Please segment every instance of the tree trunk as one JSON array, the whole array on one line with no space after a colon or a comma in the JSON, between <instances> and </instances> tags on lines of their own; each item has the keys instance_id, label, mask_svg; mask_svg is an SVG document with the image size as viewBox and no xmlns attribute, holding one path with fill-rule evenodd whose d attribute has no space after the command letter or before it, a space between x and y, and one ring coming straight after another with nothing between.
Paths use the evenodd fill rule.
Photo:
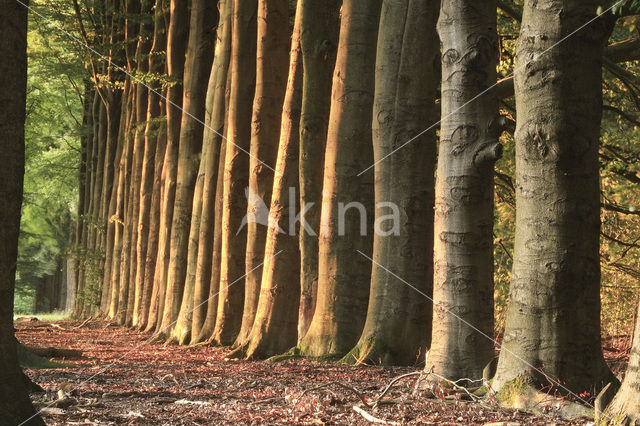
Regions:
<instances>
[{"instance_id":1,"label":"tree trunk","mask_svg":"<svg viewBox=\"0 0 640 426\"><path fill-rule=\"evenodd\" d=\"M202 202L200 222L197 238L197 247L192 248L197 252L193 274L194 287L193 310L191 325L191 343L198 343L208 310L208 299L212 276L212 265L214 246L214 235L220 226L220 222L215 221L216 211L216 201L221 195L216 191L225 124L225 119L227 83L231 43L231 22L232 0L220 0L219 5L220 17L217 32L217 39L214 58L207 91L206 118L207 125L204 130L203 143L203 151L207 154L202 158L198 179L202 179ZM192 274L187 273L188 279Z\"/></svg>"},{"instance_id":2,"label":"tree trunk","mask_svg":"<svg viewBox=\"0 0 640 426\"><path fill-rule=\"evenodd\" d=\"M332 76L335 67L339 30L341 0L299 0L298 8L302 9L300 42L303 61L303 93L300 129L299 166L300 201L301 222L299 230L301 265L300 280L301 290L298 325L298 342L306 334L314 314L317 296L318 270L318 236L321 212L323 171L326 141L331 102ZM307 232L304 223L314 232Z\"/></svg>"},{"instance_id":3,"label":"tree trunk","mask_svg":"<svg viewBox=\"0 0 640 426\"><path fill-rule=\"evenodd\" d=\"M214 202L214 223L212 247L211 266L211 271L209 279L209 291L206 301L206 316L201 328L197 333L193 332L191 344L194 344L206 341L212 343L217 318L218 298L218 294L220 290L221 253L222 243L222 214L223 210L226 146L226 142L221 142ZM226 103L228 106L228 95ZM227 89L227 96L229 92Z\"/></svg>"},{"instance_id":4,"label":"tree trunk","mask_svg":"<svg viewBox=\"0 0 640 426\"><path fill-rule=\"evenodd\" d=\"M600 273L599 240L600 227L599 144L602 98L602 54L612 26L610 18L599 19L572 37L564 38L594 17L600 2L596 0L581 1L549 0L542 9L531 1L526 3L517 55L520 64L515 73L516 102L518 115L516 134L516 198L517 206L514 262L503 344L493 388L498 389L519 376L529 376L535 384L549 386L547 375L575 393L597 391L611 380L612 375L603 358L600 337ZM543 374L533 371L532 367L542 370Z\"/></svg>"},{"instance_id":5,"label":"tree trunk","mask_svg":"<svg viewBox=\"0 0 640 426\"><path fill-rule=\"evenodd\" d=\"M131 95L131 86L128 78L125 82L122 99L124 104L121 110L120 126L119 133L120 155L117 184L113 191L113 198L111 202L114 206L112 215L110 215L109 220L114 225L113 247L111 258L111 277L109 303L109 313L108 318L117 320L119 312L120 298L120 285L121 281L120 276L122 271L121 262L124 228L126 177L132 144L129 138L125 137L128 127L130 112L132 108L133 97Z\"/></svg>"},{"instance_id":6,"label":"tree trunk","mask_svg":"<svg viewBox=\"0 0 640 426\"><path fill-rule=\"evenodd\" d=\"M435 102L440 74L439 69L440 45L436 30L439 4L422 0L403 2L383 0L377 51L376 82L373 118L374 161L379 161L375 168L376 221L373 256L375 263L384 266L416 288L413 289L377 265L373 266L368 312L364 330L356 347L347 357L348 362L367 359L375 363L414 365L427 348L430 336L431 304L423 295L432 295L432 280L434 178L436 154L435 129L421 135L426 126L439 120ZM387 222L394 209L398 211L399 223ZM417 137L413 142L397 152L392 153L397 146Z\"/></svg>"},{"instance_id":7,"label":"tree trunk","mask_svg":"<svg viewBox=\"0 0 640 426\"><path fill-rule=\"evenodd\" d=\"M326 148L319 246L319 275L317 305L309 330L300 343L300 352L306 356L343 355L355 345L361 334L366 316L370 282L371 264L358 250L370 256L372 248L373 178L371 174L358 174L373 163L371 127L374 89L374 77L377 33L382 0L348 0L343 2L339 45L333 82L332 101Z\"/></svg>"},{"instance_id":8,"label":"tree trunk","mask_svg":"<svg viewBox=\"0 0 640 426\"><path fill-rule=\"evenodd\" d=\"M26 100L27 68L26 44L27 40L27 9L13 0L0 0L0 57L11 59L0 61L0 103L2 107L0 114L0 132L3 142L0 151L0 199L3 205L0 211L0 297L0 416L6 424L18 424L32 418L28 425L44 425L43 421L37 416L29 398L18 362L13 323L13 307L18 244L23 188L23 181L25 161L25 147L24 132Z\"/></svg>"},{"instance_id":9,"label":"tree trunk","mask_svg":"<svg viewBox=\"0 0 640 426\"><path fill-rule=\"evenodd\" d=\"M191 4L191 13L190 32L186 59L183 106L184 110L181 127L176 196L172 228L171 253L164 315L163 328L168 327L177 320L179 314L185 319L179 329L174 329L171 340L178 340L182 343L186 343L190 337L194 284L191 279L189 286L185 287L185 281L187 273L187 259L191 233L195 240L198 233L202 199L202 192L198 193L199 201L193 198L200 160L204 130L206 92L214 55L217 22L219 17L216 5L208 0L193 0Z\"/></svg>"},{"instance_id":10,"label":"tree trunk","mask_svg":"<svg viewBox=\"0 0 640 426\"><path fill-rule=\"evenodd\" d=\"M298 8L293 29L287 87L282 114L279 147L273 186L273 194L270 206L269 224L262 269L262 278L258 304L254 322L246 343L240 350L248 358L264 358L285 352L297 344L297 330L300 268L299 245L296 226L290 222L290 218L296 216L299 201L295 191L298 186L299 160L299 126L301 113L302 91L302 65L300 47L300 29L302 9Z\"/></svg>"},{"instance_id":11,"label":"tree trunk","mask_svg":"<svg viewBox=\"0 0 640 426\"><path fill-rule=\"evenodd\" d=\"M496 69L498 58L496 1L444 0L441 5L438 29L442 43L442 116L435 196L433 310L432 341L426 367L454 381L461 378L482 379L483 368L493 359L493 341L486 337L493 335L493 168L503 150L497 139L501 132L497 127L499 120L498 99L491 93L483 92L497 81Z\"/></svg>"},{"instance_id":12,"label":"tree trunk","mask_svg":"<svg viewBox=\"0 0 640 426\"><path fill-rule=\"evenodd\" d=\"M247 339L254 321L260 292L267 228L259 219L261 205L270 206L274 177L273 170L264 166L263 162L273 167L277 158L281 116L287 81L287 74L290 37L289 24L288 0L258 0L256 85L253 106L252 129L249 165L249 192L250 196L247 213L247 241L245 257L245 288L244 305L241 328L236 339L236 345L243 344ZM252 199L258 200L259 206L251 203Z\"/></svg>"},{"instance_id":13,"label":"tree trunk","mask_svg":"<svg viewBox=\"0 0 640 426\"><path fill-rule=\"evenodd\" d=\"M167 69L169 77L178 83L168 88L166 109L167 121L167 141L162 174L162 199L160 211L160 231L158 242L157 256L154 274L154 282L156 301L151 302L155 305L151 308L146 330L155 329L156 333L164 333L160 327L163 317L167 280L174 207L176 192L176 184L178 161L178 151L182 113L183 89L183 79L188 33L189 16L188 11L188 1L170 0L170 22L168 27L167 44ZM161 340L165 336L159 336Z\"/></svg>"},{"instance_id":14,"label":"tree trunk","mask_svg":"<svg viewBox=\"0 0 640 426\"><path fill-rule=\"evenodd\" d=\"M244 281L246 238L247 232L245 227L241 228L242 218L238 213L247 211L247 200L244 196L248 186L249 157L246 153L250 150L252 106L255 88L257 0L234 0L234 5L232 29L231 76L229 114L227 124L227 140L225 156L224 196L222 218L222 239L219 294L217 316L213 339L217 344L226 345L233 343L240 329L242 318L244 291L243 285Z\"/></svg>"},{"instance_id":15,"label":"tree trunk","mask_svg":"<svg viewBox=\"0 0 640 426\"><path fill-rule=\"evenodd\" d=\"M147 104L147 113L144 134L145 138L139 200L139 215L137 229L138 234L136 247L137 265L135 277L135 297L133 317L133 326L140 329L145 327L151 288L152 284L151 280L146 280L147 260L152 258L155 266L155 250L158 245L153 246L148 243L152 237L157 239L157 230L152 229L151 224L152 209L157 209L157 202L158 198L154 198L155 192L156 166L159 135L162 130L159 119L162 113L162 102L158 94L162 90L158 82L152 82L148 93ZM154 10L153 39L148 60L148 72L155 77L164 73L165 62L162 53L166 47L166 41L164 24L165 14L163 0L156 0ZM154 250L151 257L150 250ZM151 237L153 232L156 236Z\"/></svg>"},{"instance_id":16,"label":"tree trunk","mask_svg":"<svg viewBox=\"0 0 640 426\"><path fill-rule=\"evenodd\" d=\"M606 410L606 415L616 424L636 424L640 423L640 306L639 306L636 321L632 347L629 361L623 382L621 387L613 400Z\"/></svg>"}]
</instances>

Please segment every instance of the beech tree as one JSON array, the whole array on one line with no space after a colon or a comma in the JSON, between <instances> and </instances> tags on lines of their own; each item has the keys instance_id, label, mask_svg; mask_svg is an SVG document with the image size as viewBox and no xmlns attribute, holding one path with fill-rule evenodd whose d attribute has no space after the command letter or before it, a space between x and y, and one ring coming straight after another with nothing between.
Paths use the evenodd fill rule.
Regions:
<instances>
[{"instance_id":1,"label":"beech tree","mask_svg":"<svg viewBox=\"0 0 640 426\"><path fill-rule=\"evenodd\" d=\"M289 26L288 0L258 0L257 26L256 83L253 104L252 128L250 148L248 197L258 197L266 206L270 204L274 176L272 168L277 156L281 115L287 80L287 71L290 33ZM261 283L263 258L268 229L256 219L256 215L262 213L256 210L256 206L248 202L247 215L247 241L245 257L244 304L241 327L236 338L236 344L243 344L247 339L255 318Z\"/></svg>"},{"instance_id":2,"label":"beech tree","mask_svg":"<svg viewBox=\"0 0 640 426\"><path fill-rule=\"evenodd\" d=\"M599 261L600 201L598 151L602 110L602 63L603 49L611 31L611 20L606 17L595 21L572 37L561 40L565 35L579 29L595 16L600 1L551 0L544 9L526 2L517 56L519 63L515 76L515 84L518 119L515 137L517 164L516 172L517 228L510 298L501 353L493 385L497 390L519 376L528 377L534 385L549 384L547 377L576 393L597 390L613 379L604 360L600 343L600 265Z\"/></svg>"},{"instance_id":3,"label":"beech tree","mask_svg":"<svg viewBox=\"0 0 640 426\"><path fill-rule=\"evenodd\" d=\"M493 336L493 166L503 150L497 139L501 132L497 98L491 93L483 93L496 82L497 46L496 1L443 0L437 28L442 41L442 116L435 196L433 310L432 340L426 367L452 380L463 378L477 379L482 377L483 368L493 357L493 343L487 336Z\"/></svg>"},{"instance_id":4,"label":"beech tree","mask_svg":"<svg viewBox=\"0 0 640 426\"><path fill-rule=\"evenodd\" d=\"M340 18L340 0L300 0L298 6L302 13L300 43L304 67L302 109L300 127L299 169L301 222L299 226L299 242L301 262L300 278L301 292L299 307L298 332L298 340L302 339L306 333L313 317L317 296L318 274L318 235L320 228L320 220L322 197L322 180L327 133L331 102L332 80L337 52Z\"/></svg>"},{"instance_id":5,"label":"beech tree","mask_svg":"<svg viewBox=\"0 0 640 426\"><path fill-rule=\"evenodd\" d=\"M305 336L299 344L300 353L307 356L343 355L351 349L361 334L366 314L371 266L369 260L358 254L357 250L371 255L371 243L372 217L366 213L373 211L373 180L370 174L357 175L373 162L371 131L371 121L373 106L374 78L376 44L381 1L346 0L342 4L339 45L333 80L332 100L326 146L320 231L319 238L319 272L317 302L313 319ZM356 207L345 209L351 203L359 203L365 212ZM343 232L339 232L339 221Z\"/></svg>"},{"instance_id":6,"label":"beech tree","mask_svg":"<svg viewBox=\"0 0 640 426\"><path fill-rule=\"evenodd\" d=\"M298 5L292 37L288 80L282 113L277 161L273 182L273 188L269 214L269 224L264 252L264 263L262 267L261 284L255 317L245 343L239 346L234 356L244 355L248 358L264 358L285 352L297 343L298 302L300 290L300 262L298 240L290 220L297 210L298 200L292 190L298 187L299 128L302 96L302 66L300 46L300 30L303 8Z\"/></svg>"},{"instance_id":7,"label":"beech tree","mask_svg":"<svg viewBox=\"0 0 640 426\"><path fill-rule=\"evenodd\" d=\"M16 343L13 325L13 307L18 241L23 193L23 183L25 159L25 149L24 130L26 109L27 61L27 8L13 0L1 0L0 5L0 56L11 59L0 62L0 101L3 107L0 113L0 132L3 142L0 151L0 161L3 165L0 169L0 198L3 202L3 207L0 211L0 291L3 296L0 302L0 416L5 423L18 424L31 418L30 425L45 425L39 417L34 417L35 411L28 396L23 375L18 364Z\"/></svg>"},{"instance_id":8,"label":"beech tree","mask_svg":"<svg viewBox=\"0 0 640 426\"><path fill-rule=\"evenodd\" d=\"M240 330L244 301L244 287L246 238L247 230L242 225L242 215L237 213L247 211L247 199L244 192L248 186L249 156L251 137L252 102L255 90L257 23L257 0L234 0L234 7L232 25L232 40L230 70L231 76L226 137L225 162L222 215L221 222L221 251L219 289L217 315L213 338L216 343L224 345L232 344Z\"/></svg>"},{"instance_id":9,"label":"beech tree","mask_svg":"<svg viewBox=\"0 0 640 426\"><path fill-rule=\"evenodd\" d=\"M177 319L183 298L187 268L187 259L195 182L199 166L202 143L205 107L206 89L212 64L215 39L215 29L219 15L216 7L212 2L205 0L192 0L189 36L185 67L182 122L180 128L180 140L178 160L176 196L174 206L170 258L162 329L170 328ZM187 289L183 306L186 311L191 311L193 304L193 286L189 285ZM180 329L172 335L172 340L187 341L190 331L190 325L184 329ZM194 229L199 226L199 219L194 222Z\"/></svg>"},{"instance_id":10,"label":"beech tree","mask_svg":"<svg viewBox=\"0 0 640 426\"><path fill-rule=\"evenodd\" d=\"M434 182L435 162L435 131L423 132L425 126L438 120L435 102L440 73L438 68L440 48L436 30L438 6L435 2L416 1L399 2L383 0L379 29L376 64L375 93L373 116L373 140L375 168L375 203L386 208L376 208L376 221L373 250L373 266L367 318L362 335L356 347L347 357L347 361L366 360L388 364L414 364L426 350L430 337L431 306L426 296L431 296ZM391 208L399 209L400 223L387 222L392 214ZM416 137L412 143L395 153L394 148ZM414 285L414 290L396 277L397 276ZM378 265L391 269L395 277Z\"/></svg>"}]
</instances>

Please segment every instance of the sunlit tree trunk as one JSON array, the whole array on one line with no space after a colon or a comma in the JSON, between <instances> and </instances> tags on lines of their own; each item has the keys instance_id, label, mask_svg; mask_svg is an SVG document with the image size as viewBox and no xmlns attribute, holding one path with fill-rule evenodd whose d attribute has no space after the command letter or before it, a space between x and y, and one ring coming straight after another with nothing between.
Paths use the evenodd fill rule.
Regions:
<instances>
[{"instance_id":1,"label":"sunlit tree trunk","mask_svg":"<svg viewBox=\"0 0 640 426\"><path fill-rule=\"evenodd\" d=\"M27 8L12 0L0 0L0 57L5 58L0 64L0 103L2 107L0 114L0 133L2 137L2 148L0 152L0 198L2 205L0 212L0 302L0 417L5 424L20 424L36 414L25 388L21 370L18 364L13 325L13 306L18 243L23 190L23 181L25 161L25 145L24 132L26 101L27 69ZM35 417L28 425L45 425L40 417Z\"/></svg>"},{"instance_id":2,"label":"sunlit tree trunk","mask_svg":"<svg viewBox=\"0 0 640 426\"><path fill-rule=\"evenodd\" d=\"M200 226L197 230L196 247L190 246L190 257L192 249L197 252L194 264L189 264L192 268L192 272L187 272L187 279L194 279L193 313L191 323L191 343L198 343L208 310L208 299L212 275L212 263L214 247L214 235L221 224L215 221L215 208L217 198L222 196L216 192L221 153L223 142L222 136L225 131L225 119L227 83L231 43L231 22L232 0L220 0L219 5L219 23L217 29L217 40L215 50L215 55L208 85L206 108L206 126L204 130L203 143L203 157L201 162L198 180L202 180L202 200Z\"/></svg>"},{"instance_id":3,"label":"sunlit tree trunk","mask_svg":"<svg viewBox=\"0 0 640 426\"><path fill-rule=\"evenodd\" d=\"M611 380L612 375L603 358L600 337L600 268L599 245L600 223L599 143L602 108L602 53L611 29L610 19L604 16L570 38L564 38L596 16L599 1L548 0L543 9L531 1L526 2L517 57L520 64L515 73L515 88L518 119L516 134L516 232L513 271L503 344L493 385L497 390L518 376L529 376L535 385L549 386L549 380L531 367L539 369L576 393L597 391Z\"/></svg>"},{"instance_id":4,"label":"sunlit tree trunk","mask_svg":"<svg viewBox=\"0 0 640 426\"><path fill-rule=\"evenodd\" d=\"M171 250L163 324L163 328L168 327L177 320L180 312L185 320L179 330L175 328L170 340L186 343L190 337L191 327L190 317L193 306L193 281L185 288L185 283L190 234L197 235L202 201L202 192L197 193L199 200L194 200L194 192L199 165L203 139L205 112L206 91L213 61L217 20L219 16L216 5L208 0L193 0L191 6L190 32L186 59L183 106L184 110L181 127L176 196L172 228Z\"/></svg>"},{"instance_id":5,"label":"sunlit tree trunk","mask_svg":"<svg viewBox=\"0 0 640 426\"><path fill-rule=\"evenodd\" d=\"M249 157L246 153L250 150L252 106L255 86L256 54L257 0L234 0L232 28L232 40L230 69L231 75L229 110L227 124L227 141L225 154L224 195L221 228L222 226L220 272L220 285L217 315L213 339L217 344L228 345L233 343L240 329L243 308L246 237L246 227L241 227L242 213L247 211L247 201L245 194L248 184Z\"/></svg>"},{"instance_id":6,"label":"sunlit tree trunk","mask_svg":"<svg viewBox=\"0 0 640 426\"><path fill-rule=\"evenodd\" d=\"M167 123L167 142L162 173L162 198L160 212L160 232L158 242L157 256L154 274L154 281L156 301L152 301L152 308L148 319L147 330L155 329L156 333L164 332L160 327L163 318L169 261L171 232L176 192L176 185L178 162L178 151L182 113L181 110L183 98L183 78L188 37L189 14L187 1L170 0L170 20L167 37L167 69L168 77L177 83L169 87L167 91L167 103L166 107Z\"/></svg>"},{"instance_id":7,"label":"sunlit tree trunk","mask_svg":"<svg viewBox=\"0 0 640 426\"><path fill-rule=\"evenodd\" d=\"M432 291L432 262L434 179L436 153L435 130L421 133L439 118L435 103L440 74L439 67L440 45L436 30L439 4L433 1L413 0L406 2L383 0L377 49L375 94L373 118L374 161L380 161L375 167L375 199L377 204L373 254L374 261L367 317L363 333L356 347L346 358L348 362L368 360L374 363L414 365L424 353L430 339L431 303L419 291L430 296ZM410 287L375 264L380 264L416 288ZM397 147L416 137L411 143L394 153Z\"/></svg>"},{"instance_id":8,"label":"sunlit tree trunk","mask_svg":"<svg viewBox=\"0 0 640 426\"><path fill-rule=\"evenodd\" d=\"M133 314L133 326L139 328L145 328L150 300L151 280L145 280L147 268L154 268L157 244L149 244L150 240L157 241L157 230L150 225L155 223L155 216L152 210L156 209L158 197L154 197L155 186L158 143L162 129L160 122L160 117L162 113L162 103L158 94L162 89L155 79L150 85L147 100L147 108L146 122L144 128L144 148L139 196L139 214L137 228L138 233L136 251L135 298ZM164 72L165 61L162 53L166 47L165 27L164 23L165 15L163 0L156 0L154 8L153 37L147 64L147 70L151 76L157 77ZM153 259L154 266L146 266L149 258ZM150 221L153 214L154 222Z\"/></svg>"},{"instance_id":9,"label":"sunlit tree trunk","mask_svg":"<svg viewBox=\"0 0 640 426\"><path fill-rule=\"evenodd\" d=\"M330 111L332 79L336 58L339 30L340 0L300 0L298 6L302 11L300 41L304 67L302 109L300 128L299 169L300 193L300 209L302 222L299 227L301 266L300 278L301 286L298 327L298 340L302 339L307 331L315 310L318 278L318 236L320 225L320 207L322 200L322 181L327 131ZM305 226L305 224L314 232L308 232Z\"/></svg>"},{"instance_id":10,"label":"sunlit tree trunk","mask_svg":"<svg viewBox=\"0 0 640 426\"><path fill-rule=\"evenodd\" d=\"M346 0L342 4L339 47L333 81L332 101L326 148L319 244L319 274L317 304L309 330L299 345L300 353L310 356L343 355L355 345L361 334L366 315L370 281L371 263L358 250L370 256L372 248L373 196L373 178L371 174L358 174L373 163L371 126L373 105L376 46L381 0Z\"/></svg>"},{"instance_id":11,"label":"sunlit tree trunk","mask_svg":"<svg viewBox=\"0 0 640 426\"><path fill-rule=\"evenodd\" d=\"M263 358L282 353L294 346L297 341L297 330L300 268L299 245L295 224L290 224L290 217L296 217L299 202L296 192L298 186L299 160L299 127L301 112L302 90L302 64L300 48L300 29L302 9L298 7L292 36L288 80L282 113L278 152L269 217L269 225L264 254L264 261L259 299L255 319L246 343L239 348L238 355L243 354L248 358Z\"/></svg>"},{"instance_id":12,"label":"sunlit tree trunk","mask_svg":"<svg viewBox=\"0 0 640 426\"><path fill-rule=\"evenodd\" d=\"M273 170L264 166L263 162L273 167L277 157L281 115L287 80L288 57L290 41L288 0L258 0L256 85L253 106L252 129L249 165L249 190L252 197L258 197L267 207L270 203L274 176ZM254 321L260 292L262 269L261 265L264 258L267 227L257 221L260 211L256 211L256 207L250 201L247 212L247 241L245 259L245 286L244 306L241 327L235 344L245 343Z\"/></svg>"},{"instance_id":13,"label":"sunlit tree trunk","mask_svg":"<svg viewBox=\"0 0 640 426\"><path fill-rule=\"evenodd\" d=\"M432 340L426 368L434 367L435 372L452 380L463 378L482 379L483 368L493 359L493 342L482 334L493 336L493 169L495 161L501 156L502 148L498 141L500 135L497 98L490 93L482 93L496 82L496 69L498 57L496 1L444 0L441 5L438 28L442 44L442 116L435 196L433 310Z\"/></svg>"}]
</instances>

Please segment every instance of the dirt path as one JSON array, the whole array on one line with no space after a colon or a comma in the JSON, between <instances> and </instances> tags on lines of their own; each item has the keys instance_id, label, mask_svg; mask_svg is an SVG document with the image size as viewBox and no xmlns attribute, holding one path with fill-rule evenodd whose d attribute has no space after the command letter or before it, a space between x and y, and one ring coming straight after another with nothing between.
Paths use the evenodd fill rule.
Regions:
<instances>
[{"instance_id":1,"label":"dirt path","mask_svg":"<svg viewBox=\"0 0 640 426\"><path fill-rule=\"evenodd\" d=\"M513 411L493 409L459 400L434 400L413 392L416 375L399 381L385 397L389 403L374 409L364 407L352 387L372 401L393 378L416 369L371 367L355 367L332 363L317 363L304 360L288 361L279 363L232 361L225 360L225 350L211 347L191 348L145 344L148 336L94 321L76 329L80 322L67 321L51 324L38 321L23 321L16 324L18 340L29 347L79 350L83 353L75 359L53 359L70 365L64 368L28 371L28 375L48 393L33 398L41 408L58 399L60 391L64 391L63 400L45 411L42 416L49 425L73 424L199 425L238 424L371 424L352 409L355 404L378 418L405 424L482 424L492 422L516 422L520 424L558 424L558 419L552 416L535 417Z\"/></svg>"}]
</instances>

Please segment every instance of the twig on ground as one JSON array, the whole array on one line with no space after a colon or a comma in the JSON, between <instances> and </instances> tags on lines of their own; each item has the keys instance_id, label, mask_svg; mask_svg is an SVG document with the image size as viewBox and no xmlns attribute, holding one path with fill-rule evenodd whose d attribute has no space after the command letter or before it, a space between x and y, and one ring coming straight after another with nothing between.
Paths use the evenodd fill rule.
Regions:
<instances>
[{"instance_id":1,"label":"twig on ground","mask_svg":"<svg viewBox=\"0 0 640 426\"><path fill-rule=\"evenodd\" d=\"M395 383L403 379L404 378L417 375L422 375L426 373L423 371L419 371L417 372L413 372L404 374L393 379L378 397L374 403L373 408L377 407L379 403L380 403L382 399L388 392Z\"/></svg>"},{"instance_id":2,"label":"twig on ground","mask_svg":"<svg viewBox=\"0 0 640 426\"><path fill-rule=\"evenodd\" d=\"M93 317L89 317L80 324L80 325L73 327L73 329L78 329L82 328L89 322L93 319Z\"/></svg>"},{"instance_id":3,"label":"twig on ground","mask_svg":"<svg viewBox=\"0 0 640 426\"><path fill-rule=\"evenodd\" d=\"M357 413L359 414L368 421L372 423L390 425L400 425L400 423L392 421L389 421L375 417L367 412L361 408L357 406L353 406L353 410Z\"/></svg>"}]
</instances>

